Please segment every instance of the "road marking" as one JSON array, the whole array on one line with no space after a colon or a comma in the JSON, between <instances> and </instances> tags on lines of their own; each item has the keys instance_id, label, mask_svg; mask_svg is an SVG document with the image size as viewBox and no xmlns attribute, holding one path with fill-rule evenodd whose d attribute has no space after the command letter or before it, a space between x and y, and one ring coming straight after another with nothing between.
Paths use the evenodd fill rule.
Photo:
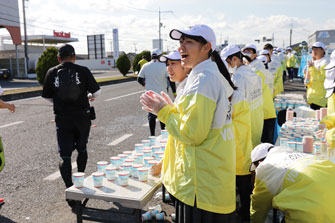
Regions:
<instances>
[{"instance_id":1,"label":"road marking","mask_svg":"<svg viewBox=\"0 0 335 223\"><path fill-rule=\"evenodd\" d=\"M4 125L0 126L0 128L3 128L15 125L23 123L25 121L19 121L17 122L16 122Z\"/></svg>"},{"instance_id":2,"label":"road marking","mask_svg":"<svg viewBox=\"0 0 335 223\"><path fill-rule=\"evenodd\" d=\"M142 93L145 91L143 90L135 92L120 96L104 100L105 101L107 102L108 101L116 100L122 98L133 95L137 94Z\"/></svg>"},{"instance_id":3,"label":"road marking","mask_svg":"<svg viewBox=\"0 0 335 223\"><path fill-rule=\"evenodd\" d=\"M119 138L108 144L108 146L114 146L125 140L133 135L134 134L126 134L124 135Z\"/></svg>"},{"instance_id":4,"label":"road marking","mask_svg":"<svg viewBox=\"0 0 335 223\"><path fill-rule=\"evenodd\" d=\"M149 126L149 123L145 123L147 124L143 124L142 126L147 127Z\"/></svg>"},{"instance_id":5,"label":"road marking","mask_svg":"<svg viewBox=\"0 0 335 223\"><path fill-rule=\"evenodd\" d=\"M60 177L61 177L60 171L58 171L44 178L43 180L47 181L51 181L55 180ZM75 162L73 162L72 165L72 169L76 168L77 167L77 163Z\"/></svg>"}]
</instances>

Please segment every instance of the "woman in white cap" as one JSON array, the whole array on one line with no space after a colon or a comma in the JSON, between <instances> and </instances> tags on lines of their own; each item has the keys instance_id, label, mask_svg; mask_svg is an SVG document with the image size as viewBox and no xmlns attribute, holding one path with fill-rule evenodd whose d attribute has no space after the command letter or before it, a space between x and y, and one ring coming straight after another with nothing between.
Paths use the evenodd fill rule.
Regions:
<instances>
[{"instance_id":1,"label":"woman in white cap","mask_svg":"<svg viewBox=\"0 0 335 223\"><path fill-rule=\"evenodd\" d=\"M254 72L260 77L262 78L262 89L263 103L264 119L264 123L262 136L261 141L264 142L273 143L274 134L276 117L276 113L273 101L273 96L266 81L266 77L265 74L270 75L265 68L262 62L257 59L257 49L255 45L251 44L242 49L243 53L246 57L248 62L247 63L250 69Z\"/></svg>"},{"instance_id":2,"label":"woman in white cap","mask_svg":"<svg viewBox=\"0 0 335 223\"><path fill-rule=\"evenodd\" d=\"M165 159L162 169L162 181L167 190L175 198L176 222L182 223L191 222L232 222L233 214L236 206L235 187L235 153L233 139L233 133L231 117L231 104L229 99L232 95L234 86L230 79L229 74L218 54L215 50L216 44L215 34L211 28L205 25L196 25L184 30L171 30L170 37L180 42L179 53L180 51L182 66L193 69L188 76L186 84L178 102L175 106L170 105L164 97L152 92L148 92L141 96L141 102L144 106L143 109L157 113L160 121L164 122L169 133L168 143L165 152ZM209 57L215 57L215 64Z\"/></svg>"},{"instance_id":3,"label":"woman in white cap","mask_svg":"<svg viewBox=\"0 0 335 223\"><path fill-rule=\"evenodd\" d=\"M244 56L237 45L229 45L221 51L221 58L228 63L228 69L232 75L232 80L235 85L240 89L244 91L244 95L248 101L250 106L251 111L252 143L254 147L260 143L262 134L264 118L263 104L262 91L262 79L243 63Z\"/></svg>"},{"instance_id":4,"label":"woman in white cap","mask_svg":"<svg viewBox=\"0 0 335 223\"><path fill-rule=\"evenodd\" d=\"M292 49L291 47L287 47L286 49L287 53L286 58L286 67L289 78L290 83L291 82L293 81L294 73L294 69L295 67L297 62L297 58L293 52L292 54Z\"/></svg>"},{"instance_id":5,"label":"woman in white cap","mask_svg":"<svg viewBox=\"0 0 335 223\"><path fill-rule=\"evenodd\" d=\"M177 82L178 83L177 90L176 94L177 93L174 103L177 104L181 95L186 84L187 77L191 70L190 68L184 67L181 64L181 56L178 50L176 50L171 52L167 55L161 55L159 59L161 63L162 62L165 63L167 67L167 72L169 73L169 77L172 83L173 82ZM150 173L153 175L157 175L161 173L161 169L163 161L162 159L159 163L151 168ZM172 100L171 103L169 100L169 104L172 104ZM167 95L165 98L168 99ZM161 93L164 94L166 93Z\"/></svg>"},{"instance_id":6,"label":"woman in white cap","mask_svg":"<svg viewBox=\"0 0 335 223\"><path fill-rule=\"evenodd\" d=\"M191 68L183 67L181 64L181 56L178 50L174 50L167 55L162 55L159 60L162 62L166 63L167 69L169 76L171 82L176 82L178 83L177 92L177 96L175 100L175 103L177 103L180 95L185 86L187 78L187 75L191 72Z\"/></svg>"},{"instance_id":7,"label":"woman in white cap","mask_svg":"<svg viewBox=\"0 0 335 223\"><path fill-rule=\"evenodd\" d=\"M325 56L325 45L321 42L317 42L312 45L312 61L308 61L308 68L306 72L307 99L307 101L312 109L317 110L322 107L326 107L327 103L326 95L326 91L323 86L325 78L325 72L324 67L328 64L329 60Z\"/></svg>"}]
</instances>

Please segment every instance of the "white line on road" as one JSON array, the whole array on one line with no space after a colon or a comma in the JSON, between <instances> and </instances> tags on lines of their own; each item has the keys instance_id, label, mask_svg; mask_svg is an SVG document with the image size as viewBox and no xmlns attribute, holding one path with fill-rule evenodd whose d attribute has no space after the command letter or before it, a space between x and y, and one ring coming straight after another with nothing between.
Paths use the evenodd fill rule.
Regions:
<instances>
[{"instance_id":1,"label":"white line on road","mask_svg":"<svg viewBox=\"0 0 335 223\"><path fill-rule=\"evenodd\" d=\"M51 181L55 180L61 176L60 173L60 171L58 171L50 175L43 179L44 180ZM75 162L73 162L72 165L72 169L76 168L77 167L77 163Z\"/></svg>"},{"instance_id":2,"label":"white line on road","mask_svg":"<svg viewBox=\"0 0 335 223\"><path fill-rule=\"evenodd\" d=\"M147 127L149 126L149 123L145 123L147 124L143 124L142 126Z\"/></svg>"},{"instance_id":3,"label":"white line on road","mask_svg":"<svg viewBox=\"0 0 335 223\"><path fill-rule=\"evenodd\" d=\"M124 135L119 138L108 144L108 146L114 146L125 140L133 135L134 134L126 134Z\"/></svg>"},{"instance_id":4,"label":"white line on road","mask_svg":"<svg viewBox=\"0 0 335 223\"><path fill-rule=\"evenodd\" d=\"M135 92L120 96L108 99L104 100L105 101L110 101L115 100L129 96L136 94L142 93L145 91L143 90Z\"/></svg>"},{"instance_id":5,"label":"white line on road","mask_svg":"<svg viewBox=\"0 0 335 223\"><path fill-rule=\"evenodd\" d=\"M3 128L15 125L23 123L25 121L19 121L17 122L16 122L4 125L0 126L0 128Z\"/></svg>"}]
</instances>

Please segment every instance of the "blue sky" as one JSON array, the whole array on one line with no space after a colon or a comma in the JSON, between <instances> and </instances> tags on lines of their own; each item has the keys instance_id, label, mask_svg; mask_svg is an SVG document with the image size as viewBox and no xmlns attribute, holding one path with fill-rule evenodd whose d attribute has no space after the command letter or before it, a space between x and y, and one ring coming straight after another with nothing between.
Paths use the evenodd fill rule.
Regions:
<instances>
[{"instance_id":1,"label":"blue sky","mask_svg":"<svg viewBox=\"0 0 335 223\"><path fill-rule=\"evenodd\" d=\"M228 38L230 44L255 43L254 40L265 36L270 39L274 35L275 45L283 47L289 44L289 29L293 24L293 43L307 40L308 36L317 30L324 29L335 29L335 0L312 1L292 0L257 0L251 1L243 0L203 1L198 0L188 1L172 0L168 1L148 0L135 1L131 0L83 0L79 1L69 0L28 0L27 7L28 34L39 34L52 35L52 30L71 32L73 37L79 38L80 42L74 44L78 53L87 53L86 35L95 34L105 34L107 40L106 47L109 52L111 48L112 28L119 28L120 50L133 53L136 47L137 52L145 49L152 50L152 39L158 38L158 12L149 12L159 10L172 10L174 13L162 13L162 37L164 41L164 50L171 49L177 47L177 42L171 40L168 36L169 31L174 28L182 28L199 23L204 23L212 27L216 34L218 43Z\"/></svg>"}]
</instances>

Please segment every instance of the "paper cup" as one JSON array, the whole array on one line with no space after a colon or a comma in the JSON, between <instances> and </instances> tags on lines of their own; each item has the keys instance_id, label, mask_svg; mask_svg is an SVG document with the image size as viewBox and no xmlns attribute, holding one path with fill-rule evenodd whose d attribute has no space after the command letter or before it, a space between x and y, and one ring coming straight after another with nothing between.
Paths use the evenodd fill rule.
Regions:
<instances>
[{"instance_id":1,"label":"paper cup","mask_svg":"<svg viewBox=\"0 0 335 223\"><path fill-rule=\"evenodd\" d=\"M138 175L139 181L144 182L146 182L148 179L148 168L142 167L140 168L138 168Z\"/></svg>"},{"instance_id":2,"label":"paper cup","mask_svg":"<svg viewBox=\"0 0 335 223\"><path fill-rule=\"evenodd\" d=\"M140 164L133 164L132 171L132 175L134 178L138 178L139 177L138 174L138 169L144 166Z\"/></svg>"},{"instance_id":3,"label":"paper cup","mask_svg":"<svg viewBox=\"0 0 335 223\"><path fill-rule=\"evenodd\" d=\"M118 181L120 186L124 187L128 186L129 174L129 172L127 171L122 171L118 173Z\"/></svg>"},{"instance_id":4,"label":"paper cup","mask_svg":"<svg viewBox=\"0 0 335 223\"><path fill-rule=\"evenodd\" d=\"M152 157L144 157L144 166L149 167L149 161L154 160L154 158Z\"/></svg>"},{"instance_id":5,"label":"paper cup","mask_svg":"<svg viewBox=\"0 0 335 223\"><path fill-rule=\"evenodd\" d=\"M286 114L286 121L288 121L293 120L294 115L294 111L292 110L287 109Z\"/></svg>"},{"instance_id":6,"label":"paper cup","mask_svg":"<svg viewBox=\"0 0 335 223\"><path fill-rule=\"evenodd\" d=\"M73 173L72 175L74 186L77 188L82 188L84 183L84 181L85 173L81 172L76 172L78 173Z\"/></svg>"},{"instance_id":7,"label":"paper cup","mask_svg":"<svg viewBox=\"0 0 335 223\"><path fill-rule=\"evenodd\" d=\"M121 165L120 160L121 160L120 157L116 156L110 158L111 164L118 168L119 170L120 167L120 163Z\"/></svg>"},{"instance_id":8,"label":"paper cup","mask_svg":"<svg viewBox=\"0 0 335 223\"><path fill-rule=\"evenodd\" d=\"M145 147L150 147L150 140L142 140L141 142L144 146Z\"/></svg>"},{"instance_id":9,"label":"paper cup","mask_svg":"<svg viewBox=\"0 0 335 223\"><path fill-rule=\"evenodd\" d=\"M142 153L143 148L145 147L144 143L142 144L135 144L135 145L134 149L136 153Z\"/></svg>"},{"instance_id":10,"label":"paper cup","mask_svg":"<svg viewBox=\"0 0 335 223\"><path fill-rule=\"evenodd\" d=\"M93 178L94 187L99 188L103 186L103 181L104 173L102 172L95 172L92 174Z\"/></svg>"},{"instance_id":11,"label":"paper cup","mask_svg":"<svg viewBox=\"0 0 335 223\"><path fill-rule=\"evenodd\" d=\"M316 120L320 120L320 110L315 110L315 118Z\"/></svg>"},{"instance_id":12,"label":"paper cup","mask_svg":"<svg viewBox=\"0 0 335 223\"><path fill-rule=\"evenodd\" d=\"M150 141L150 146L154 146L156 142L156 138L158 137L155 136L149 136L148 138Z\"/></svg>"},{"instance_id":13,"label":"paper cup","mask_svg":"<svg viewBox=\"0 0 335 223\"><path fill-rule=\"evenodd\" d=\"M105 173L105 170L109 163L106 161L101 161L97 162L97 172L101 172Z\"/></svg>"},{"instance_id":14,"label":"paper cup","mask_svg":"<svg viewBox=\"0 0 335 223\"><path fill-rule=\"evenodd\" d=\"M166 138L164 139L168 138L168 134L169 135L167 130L161 130L161 132L162 138Z\"/></svg>"},{"instance_id":15,"label":"paper cup","mask_svg":"<svg viewBox=\"0 0 335 223\"><path fill-rule=\"evenodd\" d=\"M303 139L303 152L306 153L313 153L313 137L311 136L304 136Z\"/></svg>"},{"instance_id":16,"label":"paper cup","mask_svg":"<svg viewBox=\"0 0 335 223\"><path fill-rule=\"evenodd\" d=\"M325 117L327 116L327 108L320 108L320 120L321 120Z\"/></svg>"},{"instance_id":17,"label":"paper cup","mask_svg":"<svg viewBox=\"0 0 335 223\"><path fill-rule=\"evenodd\" d=\"M117 169L115 166L111 165L107 167L106 170L106 179L110 181L114 181L116 179L116 175Z\"/></svg>"}]
</instances>

